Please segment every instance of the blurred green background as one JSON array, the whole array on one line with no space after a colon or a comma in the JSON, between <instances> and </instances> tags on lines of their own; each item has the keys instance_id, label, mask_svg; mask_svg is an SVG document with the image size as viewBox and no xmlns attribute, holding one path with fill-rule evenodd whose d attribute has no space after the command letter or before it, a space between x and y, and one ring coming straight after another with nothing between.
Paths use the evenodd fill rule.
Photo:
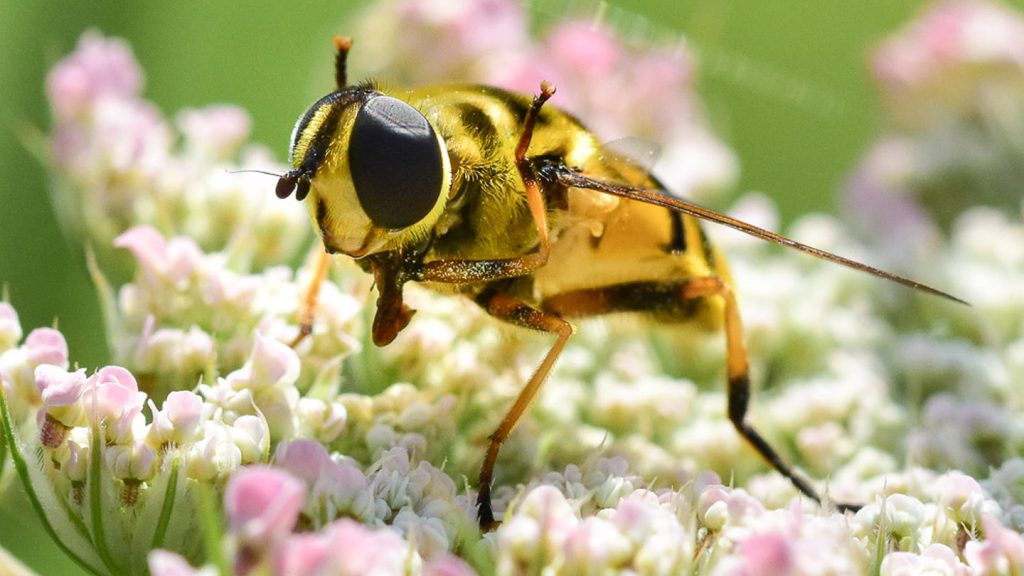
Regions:
<instances>
[{"instance_id":1,"label":"blurred green background","mask_svg":"<svg viewBox=\"0 0 1024 576\"><path fill-rule=\"evenodd\" d=\"M139 4L116 2L38 2L7 0L0 18L0 267L0 281L27 330L57 323L69 340L72 360L89 369L106 362L99 311L85 269L81 246L62 236L47 197L47 174L20 137L29 127L45 128L50 124L43 89L47 68L72 49L82 31L91 28L128 39L147 76L145 94L170 115L183 107L222 102L238 103L253 115L255 140L271 145L283 159L292 123L310 102L331 88L329 36L346 31L346 19L363 3L311 0L287 2L255 1L244 3L183 1ZM776 0L614 0L613 5L652 20L667 31L684 34L703 57L700 88L717 133L738 153L743 177L737 190L760 190L775 198L786 221L806 211L832 211L835 191L882 124L874 88L868 77L866 62L871 48L920 10L924 2L892 0L821 0L795 4ZM42 574L77 573L40 530L18 486L5 486L0 494L0 543Z\"/></svg>"}]
</instances>

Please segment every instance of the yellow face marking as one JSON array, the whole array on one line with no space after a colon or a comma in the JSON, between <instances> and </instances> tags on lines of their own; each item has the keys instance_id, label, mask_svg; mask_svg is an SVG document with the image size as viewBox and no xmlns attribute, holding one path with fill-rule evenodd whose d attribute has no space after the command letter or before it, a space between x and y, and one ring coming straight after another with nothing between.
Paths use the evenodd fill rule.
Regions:
<instances>
[{"instance_id":1,"label":"yellow face marking","mask_svg":"<svg viewBox=\"0 0 1024 576\"><path fill-rule=\"evenodd\" d=\"M445 207L452 179L449 156L439 131L435 130L442 166L442 191L430 212L418 222L406 228L390 229L375 225L361 205L353 182L349 161L349 139L344 136L351 132L358 110L353 106L344 111L338 121L334 136L314 176L310 181L310 200L307 204L311 218L315 222L326 249L333 253L343 253L356 258L401 247L418 240L430 233ZM323 126L330 107L326 105L315 113L308 126L299 137L294 150L295 157L302 158L308 150L316 134Z\"/></svg>"}]
</instances>

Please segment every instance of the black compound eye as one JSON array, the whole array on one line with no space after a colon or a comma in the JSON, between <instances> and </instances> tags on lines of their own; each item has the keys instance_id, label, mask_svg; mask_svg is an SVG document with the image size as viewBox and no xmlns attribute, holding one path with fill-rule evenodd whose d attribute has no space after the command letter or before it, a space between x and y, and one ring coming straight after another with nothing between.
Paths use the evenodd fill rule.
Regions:
<instances>
[{"instance_id":1,"label":"black compound eye","mask_svg":"<svg viewBox=\"0 0 1024 576\"><path fill-rule=\"evenodd\" d=\"M351 133L349 147L349 164L354 186L361 206L375 225L389 229L405 228L423 219L435 205L441 192L444 175L440 147L434 131L424 116L408 104L392 97L378 96L367 101L358 112Z\"/></svg>"}]
</instances>

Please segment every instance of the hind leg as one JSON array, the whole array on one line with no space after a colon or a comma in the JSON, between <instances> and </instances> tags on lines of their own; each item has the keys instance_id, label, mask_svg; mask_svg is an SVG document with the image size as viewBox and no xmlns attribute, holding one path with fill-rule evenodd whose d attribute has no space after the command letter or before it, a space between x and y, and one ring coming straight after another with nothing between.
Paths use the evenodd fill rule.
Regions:
<instances>
[{"instance_id":1,"label":"hind leg","mask_svg":"<svg viewBox=\"0 0 1024 576\"><path fill-rule=\"evenodd\" d=\"M741 436L778 472L787 478L803 494L819 503L823 500L808 480L794 470L746 419L751 394L748 359L739 312L734 293L726 281L715 275L677 281L628 283L599 288L578 290L559 294L544 300L542 308L563 317L583 317L618 312L669 312L697 299L715 297L721 298L724 303L724 327L726 343L727 412L730 421ZM842 510L857 510L857 505L836 505Z\"/></svg>"}]
</instances>

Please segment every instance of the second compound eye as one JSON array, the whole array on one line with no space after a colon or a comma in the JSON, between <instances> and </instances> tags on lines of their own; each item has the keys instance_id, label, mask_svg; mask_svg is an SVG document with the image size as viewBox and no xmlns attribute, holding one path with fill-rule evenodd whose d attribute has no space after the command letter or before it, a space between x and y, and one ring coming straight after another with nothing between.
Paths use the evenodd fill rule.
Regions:
<instances>
[{"instance_id":1,"label":"second compound eye","mask_svg":"<svg viewBox=\"0 0 1024 576\"><path fill-rule=\"evenodd\" d=\"M444 180L444 166L441 147L433 129L424 116L409 104L392 97L382 95L368 99L358 112L351 132L348 155L353 184L361 206L374 224L383 228L398 229L410 226L423 219L435 205L441 193Z\"/></svg>"}]
</instances>

